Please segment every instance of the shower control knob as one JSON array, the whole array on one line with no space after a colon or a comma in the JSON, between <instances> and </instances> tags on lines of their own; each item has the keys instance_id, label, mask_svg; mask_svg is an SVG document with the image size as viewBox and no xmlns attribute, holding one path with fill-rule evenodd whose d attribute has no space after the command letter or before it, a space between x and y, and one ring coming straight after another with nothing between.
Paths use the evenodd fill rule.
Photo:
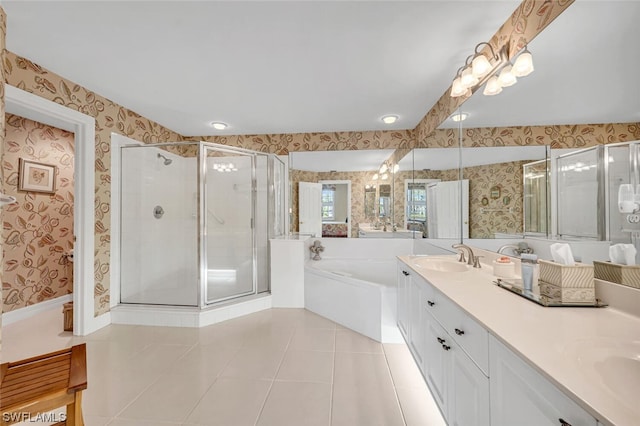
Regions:
<instances>
[{"instance_id":1,"label":"shower control knob","mask_svg":"<svg viewBox=\"0 0 640 426\"><path fill-rule=\"evenodd\" d=\"M165 213L162 207L158 205L154 207L153 214L156 219L161 219L164 214Z\"/></svg>"}]
</instances>

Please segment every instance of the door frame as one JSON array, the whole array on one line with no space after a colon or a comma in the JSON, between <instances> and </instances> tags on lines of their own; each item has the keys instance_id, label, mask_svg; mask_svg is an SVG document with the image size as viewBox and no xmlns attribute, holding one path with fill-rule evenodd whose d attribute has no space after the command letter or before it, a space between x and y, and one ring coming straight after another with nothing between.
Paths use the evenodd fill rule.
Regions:
<instances>
[{"instance_id":1,"label":"door frame","mask_svg":"<svg viewBox=\"0 0 640 426\"><path fill-rule=\"evenodd\" d=\"M5 83L5 111L26 118L69 131L74 133L75 154L74 159L74 234L76 238L74 249L73 311L74 335L87 335L111 323L110 312L95 317L95 309L94 290L95 286L94 263L95 240L94 235L95 218L94 213L95 189L95 119L87 115Z\"/></svg>"}]
</instances>

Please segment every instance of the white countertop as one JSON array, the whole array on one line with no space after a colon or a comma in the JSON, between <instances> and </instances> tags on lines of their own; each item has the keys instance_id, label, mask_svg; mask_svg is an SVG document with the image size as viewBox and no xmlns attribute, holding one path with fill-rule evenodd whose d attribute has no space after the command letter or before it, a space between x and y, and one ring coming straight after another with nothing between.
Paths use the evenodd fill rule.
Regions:
<instances>
[{"instance_id":1,"label":"white countertop","mask_svg":"<svg viewBox=\"0 0 640 426\"><path fill-rule=\"evenodd\" d=\"M415 272L423 277L480 323L493 335L500 340L603 424L611 426L640 426L640 379L637 375L638 369L623 370L622 374L617 375L607 371L605 380L597 371L607 367L595 367L594 360L600 362L608 354L621 354L638 362L640 351L640 319L613 308L553 308L540 306L494 285L491 266L483 264L483 268L460 273L440 272L413 267L411 261L415 256L397 256Z\"/></svg>"}]
</instances>

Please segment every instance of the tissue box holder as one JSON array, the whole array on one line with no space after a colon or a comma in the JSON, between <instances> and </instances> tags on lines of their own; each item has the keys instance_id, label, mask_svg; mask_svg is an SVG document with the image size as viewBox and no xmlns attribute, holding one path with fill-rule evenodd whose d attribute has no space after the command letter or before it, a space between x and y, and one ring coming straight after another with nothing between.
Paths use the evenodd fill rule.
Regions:
<instances>
[{"instance_id":1,"label":"tissue box holder","mask_svg":"<svg viewBox=\"0 0 640 426\"><path fill-rule=\"evenodd\" d=\"M540 280L559 287L584 288L594 288L594 269L593 265L578 264L571 266L559 264L551 261L539 260L540 270Z\"/></svg>"},{"instance_id":2,"label":"tissue box holder","mask_svg":"<svg viewBox=\"0 0 640 426\"><path fill-rule=\"evenodd\" d=\"M539 282L540 294L562 303L581 304L586 304L590 305L595 303L595 287L563 287L541 281Z\"/></svg>"},{"instance_id":3,"label":"tissue box holder","mask_svg":"<svg viewBox=\"0 0 640 426\"><path fill-rule=\"evenodd\" d=\"M594 272L595 278L602 280L624 285L636 288L640 288L640 265L624 265L608 262L594 261Z\"/></svg>"},{"instance_id":4,"label":"tissue box holder","mask_svg":"<svg viewBox=\"0 0 640 426\"><path fill-rule=\"evenodd\" d=\"M546 296L560 301L564 303L581 303L590 304L595 302L594 269L593 265L588 265L578 264L571 266L559 264L551 261L539 260L540 270L540 293Z\"/></svg>"}]
</instances>

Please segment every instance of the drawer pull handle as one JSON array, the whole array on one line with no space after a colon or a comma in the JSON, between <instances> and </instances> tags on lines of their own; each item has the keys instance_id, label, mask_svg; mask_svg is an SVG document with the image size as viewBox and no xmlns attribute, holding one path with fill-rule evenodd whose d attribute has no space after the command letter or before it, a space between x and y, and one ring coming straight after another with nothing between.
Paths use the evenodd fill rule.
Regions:
<instances>
[{"instance_id":1,"label":"drawer pull handle","mask_svg":"<svg viewBox=\"0 0 640 426\"><path fill-rule=\"evenodd\" d=\"M442 344L446 341L443 339L438 337L437 339L438 343Z\"/></svg>"},{"instance_id":2,"label":"drawer pull handle","mask_svg":"<svg viewBox=\"0 0 640 426\"><path fill-rule=\"evenodd\" d=\"M429 300L428 299L427 304L432 307L433 306L435 305L435 302Z\"/></svg>"},{"instance_id":3,"label":"drawer pull handle","mask_svg":"<svg viewBox=\"0 0 640 426\"><path fill-rule=\"evenodd\" d=\"M455 328L455 333L458 335L462 335L466 333L464 331L457 328Z\"/></svg>"},{"instance_id":4,"label":"drawer pull handle","mask_svg":"<svg viewBox=\"0 0 640 426\"><path fill-rule=\"evenodd\" d=\"M561 418L559 420L561 426L572 426L572 425Z\"/></svg>"},{"instance_id":5,"label":"drawer pull handle","mask_svg":"<svg viewBox=\"0 0 640 426\"><path fill-rule=\"evenodd\" d=\"M443 344L442 347L444 350L448 351L452 348L451 347L445 344ZM571 426L570 424L569 426Z\"/></svg>"},{"instance_id":6,"label":"drawer pull handle","mask_svg":"<svg viewBox=\"0 0 640 426\"><path fill-rule=\"evenodd\" d=\"M402 272L405 276L409 276L410 274L406 271L403 270Z\"/></svg>"}]
</instances>

